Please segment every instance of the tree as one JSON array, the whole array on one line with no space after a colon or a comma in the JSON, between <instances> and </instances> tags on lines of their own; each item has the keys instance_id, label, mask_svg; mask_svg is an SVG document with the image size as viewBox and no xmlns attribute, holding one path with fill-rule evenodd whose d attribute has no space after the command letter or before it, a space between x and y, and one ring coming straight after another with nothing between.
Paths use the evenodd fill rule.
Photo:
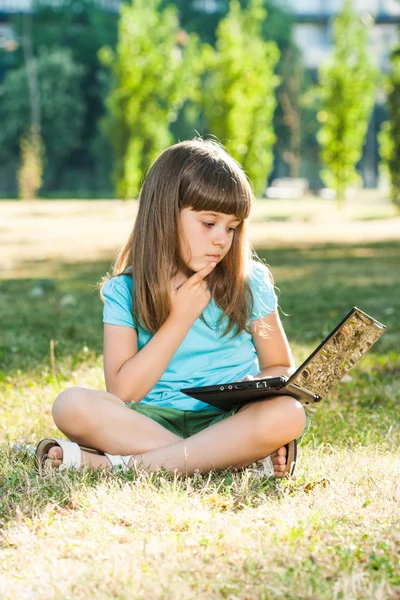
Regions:
<instances>
[{"instance_id":1,"label":"tree","mask_svg":"<svg viewBox=\"0 0 400 600\"><path fill-rule=\"evenodd\" d=\"M219 23L229 14L229 0L219 0L215 4L214 11L201 10L200 3L184 0L164 0L161 6L173 4L178 8L181 27L189 33L196 32L201 42L208 44L215 48L217 36L217 30ZM294 20L294 15L286 5L278 5L275 0L263 0L262 5L269 17L261 21L261 35L264 40L272 40L276 42L282 56L294 48L292 40L292 27ZM185 139L192 136L197 132L203 133L207 131L202 104L188 98L179 112L177 120L171 124L171 131L176 139ZM273 125L276 136L279 141L284 141L283 147L274 147L279 152L291 145L292 132L286 122L286 111L280 108L281 97L277 96L278 105L273 117ZM286 80L286 71L282 72L277 64L277 73L281 80L281 90L291 86L291 82ZM240 0L240 5L243 10L247 10L251 0Z\"/></svg>"},{"instance_id":2,"label":"tree","mask_svg":"<svg viewBox=\"0 0 400 600\"><path fill-rule=\"evenodd\" d=\"M60 189L69 180L69 187L87 185L88 192L111 187L109 180L111 168L110 149L99 128L98 124L105 111L104 101L110 85L107 79L108 72L101 63L98 57L98 51L105 45L116 47L118 13L114 10L107 10L107 3L96 0L32 0L32 22L31 33L33 54L36 55L67 50L78 70L83 85L77 90L76 105L83 107L80 131L81 143L65 156L61 166L54 163L53 154L46 154L46 188ZM11 21L18 41L24 40L26 15L15 14ZM24 66L25 62L23 54L24 45L22 42L13 54L15 69ZM71 102L75 102L72 96L76 88L70 90ZM55 130L53 137L57 135Z\"/></svg>"},{"instance_id":3,"label":"tree","mask_svg":"<svg viewBox=\"0 0 400 600\"><path fill-rule=\"evenodd\" d=\"M31 26L32 22L31 14L28 13L23 16L24 22L23 49L29 94L30 114L30 126L21 139L20 144L20 167L18 173L18 185L20 198L27 200L35 199L42 185L43 163L44 150L41 135L41 107L39 87L36 64L36 58L33 51Z\"/></svg>"},{"instance_id":4,"label":"tree","mask_svg":"<svg viewBox=\"0 0 400 600\"><path fill-rule=\"evenodd\" d=\"M108 115L104 123L115 152L115 167L114 178L117 196L124 198L136 197L143 177L149 166L161 152L174 141L168 125L176 119L178 111L185 99L194 93L197 84L199 63L196 57L199 51L197 38L194 34L190 35L180 29L176 9L172 6L159 11L160 0L136 0L130 5L122 5L118 33L118 42L115 56L109 48L104 48L101 54L103 62L112 68L113 86L107 101Z\"/></svg>"},{"instance_id":5,"label":"tree","mask_svg":"<svg viewBox=\"0 0 400 600\"><path fill-rule=\"evenodd\" d=\"M161 7L173 4L178 8L181 26L188 32L197 32L201 41L214 46L217 38L216 33L220 21L226 17L229 11L229 0L218 0L215 4L215 8L212 12L200 8L200 3L186 0L163 0ZM276 0L262 0L262 7L267 11L268 19L263 20L261 24L262 37L266 40L275 40L281 50L291 45L291 27L294 20L293 13L285 6L279 6ZM252 0L238 0L242 9L247 10Z\"/></svg>"},{"instance_id":6,"label":"tree","mask_svg":"<svg viewBox=\"0 0 400 600\"><path fill-rule=\"evenodd\" d=\"M208 46L205 55L209 72L204 81L203 102L208 131L216 136L225 144L236 160L241 163L253 183L255 193L259 195L264 189L267 177L272 167L273 157L272 149L275 139L272 123L276 102L274 90L278 83L278 77L273 73L279 57L277 45L273 42L265 42L261 35L261 25L266 16L266 12L262 6L262 0L251 0L247 9L242 9L238 1L231 1L229 15L219 23L217 34L216 51Z\"/></svg>"},{"instance_id":7,"label":"tree","mask_svg":"<svg viewBox=\"0 0 400 600\"><path fill-rule=\"evenodd\" d=\"M381 131L379 135L380 152L384 167L388 170L390 185L390 196L394 205L400 210L400 168L399 164L400 148L400 48L397 48L392 54L391 60L392 66L391 72L387 82L388 106L390 120L383 123Z\"/></svg>"},{"instance_id":8,"label":"tree","mask_svg":"<svg viewBox=\"0 0 400 600\"><path fill-rule=\"evenodd\" d=\"M18 172L18 185L20 198L26 200L32 200L37 197L37 193L42 185L43 161L43 149L42 140L37 128L33 125L29 130L26 135L22 137L20 145L21 149L21 163Z\"/></svg>"},{"instance_id":9,"label":"tree","mask_svg":"<svg viewBox=\"0 0 400 600\"><path fill-rule=\"evenodd\" d=\"M277 135L277 147L281 152L284 162L288 165L290 177L297 178L300 173L300 168L302 137L301 125L302 119L302 96L304 84L304 68L299 50L293 45L286 48L281 57L278 69L280 77L280 84L277 90L277 96L279 103L279 107L277 111L280 115L281 126L283 135ZM278 120L276 115L274 120Z\"/></svg>"},{"instance_id":10,"label":"tree","mask_svg":"<svg viewBox=\"0 0 400 600\"><path fill-rule=\"evenodd\" d=\"M360 179L356 171L356 166L362 155L363 146L368 127L369 118L374 104L377 72L372 64L367 47L368 39L368 24L353 12L351 0L346 0L344 7L334 21L333 32L334 46L332 58L322 66L319 73L320 81L321 109L317 116L322 125L318 133L321 161L324 167L321 173L322 178L326 185L334 189L339 205L344 200L346 190L349 186L357 183Z\"/></svg>"},{"instance_id":11,"label":"tree","mask_svg":"<svg viewBox=\"0 0 400 600\"><path fill-rule=\"evenodd\" d=\"M43 53L37 58L36 67L41 103L41 135L47 156L51 156L52 164L47 166L47 179L57 180L65 162L76 148L80 148L84 116L84 105L82 95L84 70L75 64L69 51L60 49L50 54ZM4 80L0 97L0 114L4 115L0 132L0 159L7 162L19 155L19 141L31 128L31 108L29 98L27 71L25 66L8 72Z\"/></svg>"}]
</instances>

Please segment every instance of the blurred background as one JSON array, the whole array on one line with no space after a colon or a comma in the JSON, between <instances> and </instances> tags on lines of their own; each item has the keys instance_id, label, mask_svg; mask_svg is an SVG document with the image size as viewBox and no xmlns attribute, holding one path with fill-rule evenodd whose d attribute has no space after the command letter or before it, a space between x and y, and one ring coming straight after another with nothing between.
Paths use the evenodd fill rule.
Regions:
<instances>
[{"instance_id":1,"label":"blurred background","mask_svg":"<svg viewBox=\"0 0 400 600\"><path fill-rule=\"evenodd\" d=\"M245 168L259 197L296 198L308 193L340 201L361 188L381 188L396 207L400 207L400 181L398 160L400 148L400 3L395 0L288 0L278 3L271 0L245 0L229 2L222 0L135 0L126 3L115 0L0 0L0 198L136 198L145 171L162 150L176 141L210 135L221 141Z\"/></svg>"}]
</instances>

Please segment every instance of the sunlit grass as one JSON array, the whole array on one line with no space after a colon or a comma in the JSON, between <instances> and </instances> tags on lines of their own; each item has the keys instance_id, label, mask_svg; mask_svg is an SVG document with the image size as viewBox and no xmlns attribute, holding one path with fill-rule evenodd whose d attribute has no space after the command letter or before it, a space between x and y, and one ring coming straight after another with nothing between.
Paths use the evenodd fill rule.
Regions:
<instances>
[{"instance_id":1,"label":"sunlit grass","mask_svg":"<svg viewBox=\"0 0 400 600\"><path fill-rule=\"evenodd\" d=\"M389 242L264 249L258 251L271 266L279 289L282 318L299 364L354 304L388 325L387 332L324 402L312 408L312 426L302 443L295 481L256 480L249 472L174 477L164 473L53 472L39 475L28 452L12 452L14 442L36 443L40 438L59 435L51 418L51 403L61 390L74 384L103 389L101 305L95 285L109 268L113 256L85 261L84 253L67 263L50 258L18 266L17 276L4 273L0 285L1 334L0 339L0 437L0 520L1 526L0 597L5 599L90 598L229 598L283 598L366 600L397 598L400 593L399 475L400 325L400 243Z\"/></svg>"}]
</instances>

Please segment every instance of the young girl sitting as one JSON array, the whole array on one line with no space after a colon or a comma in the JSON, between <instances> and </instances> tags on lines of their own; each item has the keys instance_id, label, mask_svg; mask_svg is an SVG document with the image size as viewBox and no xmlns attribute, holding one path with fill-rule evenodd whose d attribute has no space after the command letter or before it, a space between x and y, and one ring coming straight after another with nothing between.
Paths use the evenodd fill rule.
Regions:
<instances>
[{"instance_id":1,"label":"young girl sitting","mask_svg":"<svg viewBox=\"0 0 400 600\"><path fill-rule=\"evenodd\" d=\"M247 222L254 197L250 184L238 163L216 142L195 139L176 144L162 153L148 172L140 193L139 209L134 228L114 267L114 274L102 287L104 306L104 369L107 392L75 387L62 392L54 402L53 415L56 425L71 441L52 439L41 440L36 451L38 463L55 467L107 467L119 465L153 471L160 468L191 474L196 470L205 471L245 467L266 457L267 469L276 476L293 472L296 455L296 439L304 432L306 417L300 402L289 396L279 396L259 401L225 412L182 394L180 389L262 377L288 375L294 371L293 359L278 315L276 298L268 269L262 264L252 260L247 234Z\"/></svg>"}]
</instances>

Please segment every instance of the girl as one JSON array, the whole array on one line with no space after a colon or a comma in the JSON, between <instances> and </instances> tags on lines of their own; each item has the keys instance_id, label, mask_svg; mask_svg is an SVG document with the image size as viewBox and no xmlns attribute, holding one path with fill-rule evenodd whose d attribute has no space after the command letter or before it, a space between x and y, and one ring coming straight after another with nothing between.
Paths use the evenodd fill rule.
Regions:
<instances>
[{"instance_id":1,"label":"girl","mask_svg":"<svg viewBox=\"0 0 400 600\"><path fill-rule=\"evenodd\" d=\"M244 467L267 456L266 468L277 477L293 471L297 438L304 432L306 418L302 406L291 396L278 396L225 412L182 394L181 389L230 381L291 374L294 368L292 356L277 311L277 303L268 269L258 262L252 261L247 236L247 222L254 197L250 184L238 163L218 143L196 139L176 144L162 153L149 170L140 193L138 215L131 235L115 263L113 276L101 286L104 303L104 369L107 392L74 387L63 392L54 400L53 415L56 425L71 441L48 439L40 441L36 452L39 463L56 467L87 465L95 467L122 465L136 468L141 466L151 471L161 468L191 474L196 470L205 471Z\"/></svg>"}]
</instances>

